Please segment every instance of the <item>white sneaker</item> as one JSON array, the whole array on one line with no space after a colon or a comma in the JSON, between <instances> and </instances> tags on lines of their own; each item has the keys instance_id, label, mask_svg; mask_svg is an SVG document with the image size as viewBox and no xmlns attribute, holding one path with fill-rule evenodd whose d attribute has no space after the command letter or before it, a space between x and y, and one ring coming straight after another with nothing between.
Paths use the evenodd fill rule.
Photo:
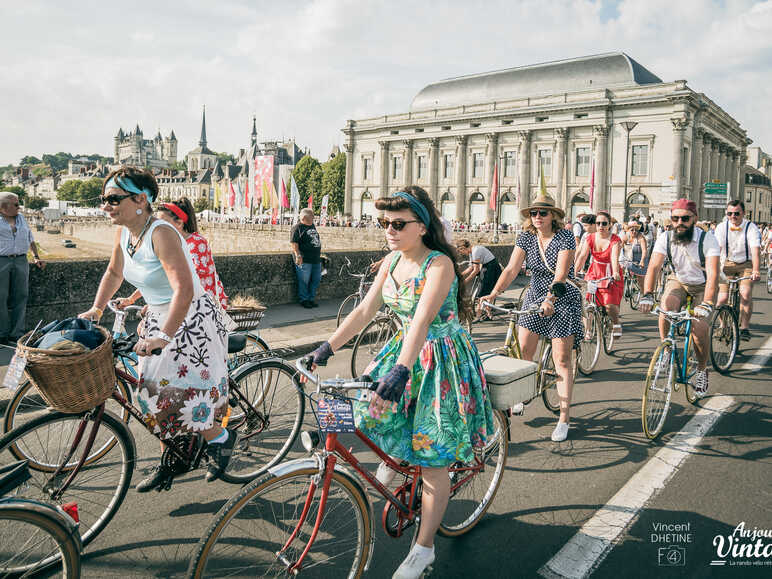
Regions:
<instances>
[{"instance_id":1,"label":"white sneaker","mask_svg":"<svg viewBox=\"0 0 772 579\"><path fill-rule=\"evenodd\" d=\"M413 547L408 555L395 572L391 579L419 579L435 560L435 555L434 546L429 549L416 543Z\"/></svg>"},{"instance_id":2,"label":"white sneaker","mask_svg":"<svg viewBox=\"0 0 772 579\"><path fill-rule=\"evenodd\" d=\"M376 474L376 478L379 482L385 486L389 486L394 479L397 473L391 468L383 461L381 461L377 469Z\"/></svg>"},{"instance_id":3,"label":"white sneaker","mask_svg":"<svg viewBox=\"0 0 772 579\"><path fill-rule=\"evenodd\" d=\"M698 370L695 375L694 388L694 392L697 398L702 398L707 395L709 385L708 370L704 369L705 370Z\"/></svg>"},{"instance_id":4,"label":"white sneaker","mask_svg":"<svg viewBox=\"0 0 772 579\"><path fill-rule=\"evenodd\" d=\"M514 415L522 415L524 412L524 403L521 402L514 405L511 409L511 414Z\"/></svg>"},{"instance_id":5,"label":"white sneaker","mask_svg":"<svg viewBox=\"0 0 772 579\"><path fill-rule=\"evenodd\" d=\"M558 422L551 436L551 440L555 442L560 442L566 440L567 438L569 428L569 424L565 422Z\"/></svg>"}]
</instances>

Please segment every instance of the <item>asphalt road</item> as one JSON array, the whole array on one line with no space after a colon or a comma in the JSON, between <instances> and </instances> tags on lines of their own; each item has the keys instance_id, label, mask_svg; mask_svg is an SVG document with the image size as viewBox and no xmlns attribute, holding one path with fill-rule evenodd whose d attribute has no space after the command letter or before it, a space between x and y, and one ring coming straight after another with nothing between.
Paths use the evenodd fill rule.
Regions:
<instances>
[{"instance_id":1,"label":"asphalt road","mask_svg":"<svg viewBox=\"0 0 772 579\"><path fill-rule=\"evenodd\" d=\"M484 520L469 534L455 539L438 538L434 577L532 577L643 467L682 430L710 396L691 406L681 392L675 393L663 434L654 442L647 440L641 430L640 409L644 372L657 341L655 318L623 309L625 334L613 356L602 355L593 376L580 378L575 389L569 440L554 444L549 437L557 419L537 399L527 406L525 415L513 419L506 472L495 500ZM717 556L713 537L730 535L742 521L747 529L772 529L772 458L770 454L771 421L769 406L772 362L753 355L772 351L772 298L759 283L756 288L751 342L741 343L742 351L729 378L711 372L710 395L730 395L735 402L693 449L628 527L624 528L607 557L595 567L594 577L727 577L770 576L772 555L758 558L763 565L737 564L754 558L734 557L723 568L709 565ZM177 480L170 492L139 495L132 488L117 516L84 554L84 577L176 577L185 569L189 554L218 509L239 488L222 482L205 483L202 470ZM379 527L368 577L390 577L410 547L410 536L392 540ZM157 459L157 441L133 426L140 459L131 487ZM488 322L475 327L474 338L481 351L501 343L506 327ZM324 374L347 376L351 350L342 351L332 359ZM689 530L676 537L657 537L657 529L673 523ZM373 496L377 521L384 504L381 498ZM674 548L680 555L675 565L667 565ZM296 447L291 456L305 455ZM761 540L772 545L772 536Z\"/></svg>"}]
</instances>

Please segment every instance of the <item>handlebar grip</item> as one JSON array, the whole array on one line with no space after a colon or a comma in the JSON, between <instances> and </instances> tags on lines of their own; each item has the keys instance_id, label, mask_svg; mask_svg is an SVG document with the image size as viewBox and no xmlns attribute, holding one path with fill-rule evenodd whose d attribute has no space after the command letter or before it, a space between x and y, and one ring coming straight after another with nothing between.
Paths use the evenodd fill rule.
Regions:
<instances>
[{"instance_id":1,"label":"handlebar grip","mask_svg":"<svg viewBox=\"0 0 772 579\"><path fill-rule=\"evenodd\" d=\"M151 351L152 356L153 355L159 355L162 353L162 349L160 348L156 348Z\"/></svg>"},{"instance_id":2,"label":"handlebar grip","mask_svg":"<svg viewBox=\"0 0 772 579\"><path fill-rule=\"evenodd\" d=\"M312 368L313 362L313 356L308 355L308 356L303 357L300 361L303 366L306 370L310 372Z\"/></svg>"}]
</instances>

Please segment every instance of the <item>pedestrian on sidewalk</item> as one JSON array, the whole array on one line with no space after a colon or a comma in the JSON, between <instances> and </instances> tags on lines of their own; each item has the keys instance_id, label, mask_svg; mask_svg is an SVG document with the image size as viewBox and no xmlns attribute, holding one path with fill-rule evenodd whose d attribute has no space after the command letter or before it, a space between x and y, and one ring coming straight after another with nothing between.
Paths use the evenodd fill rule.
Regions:
<instances>
[{"instance_id":1,"label":"pedestrian on sidewalk","mask_svg":"<svg viewBox=\"0 0 772 579\"><path fill-rule=\"evenodd\" d=\"M40 260L38 247L24 216L19 213L19 197L12 192L0 192L0 265L0 345L14 345L24 332L25 326L25 313L28 296L29 278L29 266L26 253L31 249L34 256L34 264L41 269L46 265Z\"/></svg>"},{"instance_id":2,"label":"pedestrian on sidewalk","mask_svg":"<svg viewBox=\"0 0 772 579\"><path fill-rule=\"evenodd\" d=\"M306 308L318 307L318 303L314 300L321 278L321 240L314 224L314 214L312 209L306 207L300 211L300 220L291 230L290 240L295 262L295 266L298 284L298 297L300 305Z\"/></svg>"}]
</instances>

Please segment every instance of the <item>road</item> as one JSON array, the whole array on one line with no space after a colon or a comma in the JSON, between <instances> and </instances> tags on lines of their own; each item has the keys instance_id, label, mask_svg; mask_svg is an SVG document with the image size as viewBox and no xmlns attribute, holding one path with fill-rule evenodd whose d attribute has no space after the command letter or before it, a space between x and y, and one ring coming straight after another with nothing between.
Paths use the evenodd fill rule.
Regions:
<instances>
[{"instance_id":1,"label":"road","mask_svg":"<svg viewBox=\"0 0 772 579\"><path fill-rule=\"evenodd\" d=\"M709 564L718 558L713 538L730 535L743 521L746 529L772 529L772 458L769 453L772 422L769 411L772 340L772 300L761 283L756 285L752 341L741 344L742 351L729 378L711 372L710 395L692 407L680 392L676 393L661 437L652 443L642 435L640 413L643 374L657 341L655 319L623 308L625 334L613 356L602 355L593 376L580 378L575 389L569 440L555 444L549 439L556 420L537 399L527 406L524 416L514 418L506 472L494 503L482 522L468 535L454 539L438 538L434 577L518 577L553 576L555 568L570 576L584 565L597 577L730 577L769 576L772 555L758 558L760 565L751 557L724 557L724 567ZM122 508L101 536L87 548L84 560L85 577L174 577L184 570L190 552L216 512L238 488L221 482L206 484L200 471L176 481L171 492L138 494L131 488ZM409 549L410 537L391 539L379 527L368 577L389 578ZM134 427L140 459L132 486L157 459L157 442ZM474 339L482 351L502 342L505 328L488 322L475 327ZM351 350L341 351L332 359L324 374L347 376ZM709 433L683 441L699 411L698 419L718 417ZM611 542L592 538L592 529L599 520L603 532L614 531ZM660 467L674 452L681 455L662 476ZM722 402L728 403L725 413L699 410ZM377 521L384 502L373 495ZM321 331L331 331L335 322L322 322ZM646 484L652 487L650 494L641 495ZM304 454L296 447L291 455L298 457Z\"/></svg>"}]
</instances>

